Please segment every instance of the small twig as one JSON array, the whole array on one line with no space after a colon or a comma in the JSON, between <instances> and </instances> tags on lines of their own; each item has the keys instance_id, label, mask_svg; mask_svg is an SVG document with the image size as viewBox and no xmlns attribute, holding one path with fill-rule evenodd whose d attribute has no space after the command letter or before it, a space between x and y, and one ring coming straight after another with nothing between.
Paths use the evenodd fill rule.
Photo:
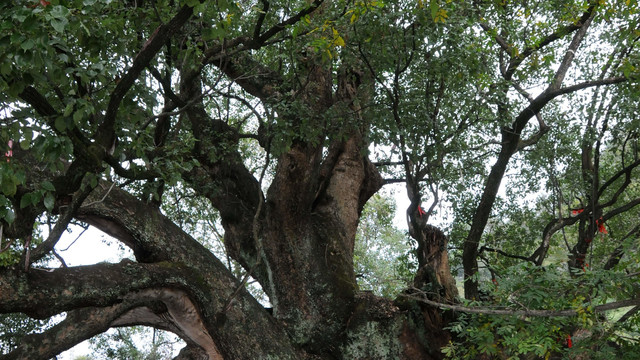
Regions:
<instances>
[{"instance_id":1,"label":"small twig","mask_svg":"<svg viewBox=\"0 0 640 360\"><path fill-rule=\"evenodd\" d=\"M24 265L24 272L28 271L30 264L30 245L32 237L31 233L26 237L25 246Z\"/></svg>"},{"instance_id":2,"label":"small twig","mask_svg":"<svg viewBox=\"0 0 640 360\"><path fill-rule=\"evenodd\" d=\"M88 207L103 202L109 194L115 185L115 181L114 183L113 181L110 187L103 197L99 200L83 205L82 207Z\"/></svg>"},{"instance_id":3,"label":"small twig","mask_svg":"<svg viewBox=\"0 0 640 360\"><path fill-rule=\"evenodd\" d=\"M39 260L48 253L54 250L54 248L64 232L73 218L76 212L81 206L84 201L94 189L87 185L85 189L74 195L71 203L63 214L59 218L54 227L49 233L47 239L36 247L33 254L32 259L29 259L29 252L26 253L25 258L25 269L28 269L31 262Z\"/></svg>"},{"instance_id":4,"label":"small twig","mask_svg":"<svg viewBox=\"0 0 640 360\"><path fill-rule=\"evenodd\" d=\"M66 263L62 257L54 250L52 252L55 257L61 262L62 266L62 267L66 268L68 267Z\"/></svg>"},{"instance_id":5,"label":"small twig","mask_svg":"<svg viewBox=\"0 0 640 360\"><path fill-rule=\"evenodd\" d=\"M87 230L87 228L84 228L82 232L64 249L59 250L63 252L68 250Z\"/></svg>"},{"instance_id":6,"label":"small twig","mask_svg":"<svg viewBox=\"0 0 640 360\"><path fill-rule=\"evenodd\" d=\"M399 296L425 303L429 305L441 308L468 313L491 315L522 316L527 317L572 317L578 315L578 310L573 309L557 310L519 310L497 309L486 307L471 307L442 303L427 299L426 296L418 296L406 294L400 294ZM592 308L594 312L603 312L636 305L640 305L640 298L635 298L599 305ZM412 288L416 292L424 294L422 291Z\"/></svg>"},{"instance_id":7,"label":"small twig","mask_svg":"<svg viewBox=\"0 0 640 360\"><path fill-rule=\"evenodd\" d=\"M2 253L8 250L13 243L15 239L10 239L9 241L4 248L0 248L0 253Z\"/></svg>"},{"instance_id":8,"label":"small twig","mask_svg":"<svg viewBox=\"0 0 640 360\"><path fill-rule=\"evenodd\" d=\"M526 261L533 262L533 260L527 257L516 255L510 254L502 250L498 249L491 248L489 247L483 246L478 250L479 254L480 254L485 251L494 252L502 255L506 257L518 259Z\"/></svg>"}]
</instances>

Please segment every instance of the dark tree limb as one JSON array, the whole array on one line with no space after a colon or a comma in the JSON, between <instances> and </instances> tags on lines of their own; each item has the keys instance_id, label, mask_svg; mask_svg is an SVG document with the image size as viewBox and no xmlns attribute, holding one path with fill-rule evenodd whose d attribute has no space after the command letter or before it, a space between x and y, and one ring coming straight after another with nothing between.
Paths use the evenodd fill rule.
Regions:
<instances>
[{"instance_id":1,"label":"dark tree limb","mask_svg":"<svg viewBox=\"0 0 640 360\"><path fill-rule=\"evenodd\" d=\"M35 318L46 318L62 312L88 306L99 307L114 305L122 301L128 293L152 287L185 287L192 274L187 268L167 263L149 264L141 264L129 262L116 264L103 263L94 265L51 269L31 268L28 273L16 268L0 268L0 313L22 312Z\"/></svg>"},{"instance_id":2,"label":"dark tree limb","mask_svg":"<svg viewBox=\"0 0 640 360\"><path fill-rule=\"evenodd\" d=\"M627 166L619 171L606 181L598 190L597 195L599 199L606 189L612 185L619 178L624 175L625 179L623 183L616 191L610 200L606 202L601 206L609 206L613 205L624 190L630 185L632 178L632 172L636 167L640 166L640 160L636 160L635 162Z\"/></svg>"},{"instance_id":3,"label":"dark tree limb","mask_svg":"<svg viewBox=\"0 0 640 360\"><path fill-rule=\"evenodd\" d=\"M17 348L5 355L0 355L0 360L37 359L49 359L53 358L60 353L71 348L77 344L109 329L110 323L129 308L130 304L125 303L121 303L105 308L85 308L67 312L66 318L58 324L42 333L29 335L22 339Z\"/></svg>"},{"instance_id":4,"label":"dark tree limb","mask_svg":"<svg viewBox=\"0 0 640 360\"><path fill-rule=\"evenodd\" d=\"M617 323L623 323L625 322L634 315L640 312L640 305L637 305L628 311L621 317L617 320Z\"/></svg>"},{"instance_id":5,"label":"dark tree limb","mask_svg":"<svg viewBox=\"0 0 640 360\"><path fill-rule=\"evenodd\" d=\"M608 259L603 268L605 270L610 270L618 264L624 254L624 248L622 245L618 245L614 251L610 254ZM633 229L628 232L622 239L622 241L626 240L632 236L638 236L640 233L640 225L636 225Z\"/></svg>"},{"instance_id":6,"label":"dark tree limb","mask_svg":"<svg viewBox=\"0 0 640 360\"><path fill-rule=\"evenodd\" d=\"M263 23L266 16L269 10L270 4L267 0L261 0L262 5L263 5L262 9L259 13L254 29L253 34L253 41L258 42L260 41L260 35L262 28Z\"/></svg>"},{"instance_id":7,"label":"dark tree limb","mask_svg":"<svg viewBox=\"0 0 640 360\"><path fill-rule=\"evenodd\" d=\"M288 26L292 25L302 20L305 16L310 14L320 7L324 0L314 0L308 7L302 10L293 16L273 26L266 31L261 35L260 35L256 44L252 44L252 47L260 46L277 34L282 31Z\"/></svg>"},{"instance_id":8,"label":"dark tree limb","mask_svg":"<svg viewBox=\"0 0 640 360\"><path fill-rule=\"evenodd\" d=\"M33 334L26 337L15 350L0 359L49 358L71 347L80 342L105 331L111 327L141 325L149 326L173 332L184 340L190 348L198 348L192 353L206 355L205 359L222 359L220 354L215 344L205 331L197 310L183 292L164 288L158 288L129 293L122 301L108 307L87 307L69 311L65 320L48 330L40 334Z\"/></svg>"},{"instance_id":9,"label":"dark tree limb","mask_svg":"<svg viewBox=\"0 0 640 360\"><path fill-rule=\"evenodd\" d=\"M39 92L31 86L27 86L19 95L21 99L31 106L40 116L47 118L52 117L58 113L48 100Z\"/></svg>"},{"instance_id":10,"label":"dark tree limb","mask_svg":"<svg viewBox=\"0 0 640 360\"><path fill-rule=\"evenodd\" d=\"M220 119L212 119L204 109L204 105L200 101L185 110L193 129L194 136L198 141L193 150L194 155L201 165L184 176L194 190L207 198L220 213L222 224L225 230L225 239L224 243L229 255L237 261L247 270L252 269L254 277L260 281L263 286L268 285L268 278L264 263L257 265L259 256L252 229L248 224L253 224L261 196L261 189L258 181L244 165L238 150L239 135L236 130ZM190 98L199 98L203 88L198 77L190 83L182 83L182 92Z\"/></svg>"}]
</instances>

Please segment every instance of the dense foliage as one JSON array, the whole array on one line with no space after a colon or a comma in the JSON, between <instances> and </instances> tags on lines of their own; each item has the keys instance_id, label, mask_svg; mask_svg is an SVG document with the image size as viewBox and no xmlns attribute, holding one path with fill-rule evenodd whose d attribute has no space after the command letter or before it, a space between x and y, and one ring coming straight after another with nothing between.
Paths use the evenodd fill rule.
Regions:
<instances>
[{"instance_id":1,"label":"dense foliage","mask_svg":"<svg viewBox=\"0 0 640 360\"><path fill-rule=\"evenodd\" d=\"M3 316L2 358L49 357L115 326L121 338L143 325L174 332L186 342L181 358L375 358L581 358L640 358L640 288L640 186L639 179L640 9L637 0L332 1L120 0L9 0L0 4L0 170L0 312ZM67 266L57 242L74 224L103 230L132 251L132 259L83 267ZM396 206L379 192L384 185L402 183L408 199L406 234L391 225ZM96 340L103 352L139 351L133 346L115 346L103 337Z\"/></svg>"}]
</instances>

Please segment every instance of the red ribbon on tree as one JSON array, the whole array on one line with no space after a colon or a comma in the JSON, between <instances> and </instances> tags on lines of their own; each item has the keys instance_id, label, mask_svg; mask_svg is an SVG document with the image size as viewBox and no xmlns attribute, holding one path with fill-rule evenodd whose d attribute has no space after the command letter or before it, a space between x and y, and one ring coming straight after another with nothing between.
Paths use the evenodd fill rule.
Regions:
<instances>
[{"instance_id":1,"label":"red ribbon on tree","mask_svg":"<svg viewBox=\"0 0 640 360\"><path fill-rule=\"evenodd\" d=\"M422 208L421 206L418 206L418 213L421 218L422 218L422 215L427 213Z\"/></svg>"},{"instance_id":2,"label":"red ribbon on tree","mask_svg":"<svg viewBox=\"0 0 640 360\"><path fill-rule=\"evenodd\" d=\"M11 157L13 156L13 149L12 151L13 144L13 140L9 140L8 143L9 149L5 154L6 159L7 157L7 162L9 162Z\"/></svg>"},{"instance_id":3,"label":"red ribbon on tree","mask_svg":"<svg viewBox=\"0 0 640 360\"><path fill-rule=\"evenodd\" d=\"M600 219L596 220L596 224L598 225L598 230L599 232L604 234L608 234L608 232L604 224L603 218L601 217Z\"/></svg>"},{"instance_id":4,"label":"red ribbon on tree","mask_svg":"<svg viewBox=\"0 0 640 360\"><path fill-rule=\"evenodd\" d=\"M39 4L37 3L32 5L28 5L30 6L28 7L35 8L39 5L43 5L41 6L46 7L51 4L51 2L44 0L39 0Z\"/></svg>"}]
</instances>

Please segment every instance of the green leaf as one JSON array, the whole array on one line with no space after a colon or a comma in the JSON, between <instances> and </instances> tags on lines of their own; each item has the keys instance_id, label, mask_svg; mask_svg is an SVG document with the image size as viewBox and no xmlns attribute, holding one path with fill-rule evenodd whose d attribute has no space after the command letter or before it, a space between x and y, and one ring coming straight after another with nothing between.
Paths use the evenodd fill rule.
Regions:
<instances>
[{"instance_id":1,"label":"green leaf","mask_svg":"<svg viewBox=\"0 0 640 360\"><path fill-rule=\"evenodd\" d=\"M32 200L34 193L26 193L21 197L20 204L20 209L22 209L32 204Z\"/></svg>"},{"instance_id":2,"label":"green leaf","mask_svg":"<svg viewBox=\"0 0 640 360\"><path fill-rule=\"evenodd\" d=\"M58 131L63 132L67 129L67 124L65 118L61 117L57 117L54 124L55 127Z\"/></svg>"},{"instance_id":3,"label":"green leaf","mask_svg":"<svg viewBox=\"0 0 640 360\"><path fill-rule=\"evenodd\" d=\"M8 196L12 196L16 193L17 189L17 182L14 176L12 176L8 174L3 174L2 179L0 186L2 193Z\"/></svg>"},{"instance_id":4,"label":"green leaf","mask_svg":"<svg viewBox=\"0 0 640 360\"><path fill-rule=\"evenodd\" d=\"M26 138L21 141L20 142L19 144L21 149L26 150L27 150L30 148L31 142L31 138L29 137L30 138Z\"/></svg>"},{"instance_id":5,"label":"green leaf","mask_svg":"<svg viewBox=\"0 0 640 360\"><path fill-rule=\"evenodd\" d=\"M226 31L224 28L216 27L212 27L214 28L205 29L203 30L202 35L203 40L207 41L212 40L217 40L222 38L226 35Z\"/></svg>"},{"instance_id":6,"label":"green leaf","mask_svg":"<svg viewBox=\"0 0 640 360\"><path fill-rule=\"evenodd\" d=\"M16 82L11 83L9 87L9 93L12 97L16 97L24 90L25 86L24 82L18 81L14 81Z\"/></svg>"},{"instance_id":7,"label":"green leaf","mask_svg":"<svg viewBox=\"0 0 640 360\"><path fill-rule=\"evenodd\" d=\"M83 112L78 110L73 115L73 119L76 124L80 124L83 118Z\"/></svg>"},{"instance_id":8,"label":"green leaf","mask_svg":"<svg viewBox=\"0 0 640 360\"><path fill-rule=\"evenodd\" d=\"M31 49L33 48L35 44L33 40L29 39L24 42L20 44L20 47L24 50L26 51Z\"/></svg>"},{"instance_id":9,"label":"green leaf","mask_svg":"<svg viewBox=\"0 0 640 360\"><path fill-rule=\"evenodd\" d=\"M438 15L439 8L438 1L436 0L430 0L429 6L430 12L433 21L434 20L435 21Z\"/></svg>"},{"instance_id":10,"label":"green leaf","mask_svg":"<svg viewBox=\"0 0 640 360\"><path fill-rule=\"evenodd\" d=\"M25 11L20 11L22 12L18 12L12 15L12 19L13 19L20 23L24 22L27 17L29 14L29 13Z\"/></svg>"},{"instance_id":11,"label":"green leaf","mask_svg":"<svg viewBox=\"0 0 640 360\"><path fill-rule=\"evenodd\" d=\"M13 175L17 184L24 184L26 181L26 173L22 170L18 170L20 171L16 171Z\"/></svg>"},{"instance_id":12,"label":"green leaf","mask_svg":"<svg viewBox=\"0 0 640 360\"><path fill-rule=\"evenodd\" d=\"M65 108L65 110L63 114L64 117L68 117L72 114L73 110L73 103L69 103Z\"/></svg>"},{"instance_id":13,"label":"green leaf","mask_svg":"<svg viewBox=\"0 0 640 360\"><path fill-rule=\"evenodd\" d=\"M55 198L51 192L47 192L44 198L44 205L45 207L48 211L52 211L55 204Z\"/></svg>"},{"instance_id":14,"label":"green leaf","mask_svg":"<svg viewBox=\"0 0 640 360\"><path fill-rule=\"evenodd\" d=\"M53 184L49 181L45 181L40 184L41 188L47 191L55 192L55 188Z\"/></svg>"},{"instance_id":15,"label":"green leaf","mask_svg":"<svg viewBox=\"0 0 640 360\"><path fill-rule=\"evenodd\" d=\"M12 69L11 63L7 61L0 63L0 74L5 76L10 74Z\"/></svg>"},{"instance_id":16,"label":"green leaf","mask_svg":"<svg viewBox=\"0 0 640 360\"><path fill-rule=\"evenodd\" d=\"M54 18L50 21L51 25L54 29L55 30L60 33L63 33L66 25L68 24L68 20L65 18Z\"/></svg>"},{"instance_id":17,"label":"green leaf","mask_svg":"<svg viewBox=\"0 0 640 360\"><path fill-rule=\"evenodd\" d=\"M55 5L51 11L51 16L55 17L56 18L66 18L70 13L69 9L61 5Z\"/></svg>"},{"instance_id":18,"label":"green leaf","mask_svg":"<svg viewBox=\"0 0 640 360\"><path fill-rule=\"evenodd\" d=\"M14 222L15 220L15 213L12 208L8 208L7 211L7 212L4 217L5 221L10 224Z\"/></svg>"}]
</instances>

